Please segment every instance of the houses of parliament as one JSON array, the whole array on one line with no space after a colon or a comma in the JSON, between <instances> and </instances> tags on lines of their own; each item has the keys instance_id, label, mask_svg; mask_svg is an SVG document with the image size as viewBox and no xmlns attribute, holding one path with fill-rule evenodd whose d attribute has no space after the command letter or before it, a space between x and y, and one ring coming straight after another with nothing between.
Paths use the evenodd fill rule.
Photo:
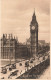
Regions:
<instances>
[{"instance_id":1,"label":"houses of parliament","mask_svg":"<svg viewBox=\"0 0 51 80\"><path fill-rule=\"evenodd\" d=\"M27 39L26 44L19 43L18 39L14 37L13 36L12 34L6 35L8 34L3 34L3 37L1 39L1 58L4 59L8 59L12 58L13 59L21 58L24 57L22 58L35 57L38 53L38 49L40 49L41 48L38 43L38 22L37 21L35 12L34 11L31 22L30 23L30 37L31 38ZM44 44L45 44L45 41L40 41Z\"/></svg>"}]
</instances>

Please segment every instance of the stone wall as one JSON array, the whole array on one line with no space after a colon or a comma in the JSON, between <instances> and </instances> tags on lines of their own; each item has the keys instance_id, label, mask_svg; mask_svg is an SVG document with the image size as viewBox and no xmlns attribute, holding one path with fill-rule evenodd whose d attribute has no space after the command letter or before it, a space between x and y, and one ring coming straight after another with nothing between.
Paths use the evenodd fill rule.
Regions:
<instances>
[{"instance_id":1,"label":"stone wall","mask_svg":"<svg viewBox=\"0 0 51 80\"><path fill-rule=\"evenodd\" d=\"M33 68L29 70L23 74L19 77L17 78L20 79L35 79L39 77L43 72L50 64L50 59L48 59L38 65L34 66L36 67L31 67Z\"/></svg>"}]
</instances>

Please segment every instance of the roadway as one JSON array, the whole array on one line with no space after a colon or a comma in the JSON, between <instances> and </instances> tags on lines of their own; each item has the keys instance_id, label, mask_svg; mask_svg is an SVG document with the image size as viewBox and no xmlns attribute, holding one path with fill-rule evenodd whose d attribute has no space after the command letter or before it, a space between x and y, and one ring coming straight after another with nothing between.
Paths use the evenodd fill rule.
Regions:
<instances>
[{"instance_id":1,"label":"roadway","mask_svg":"<svg viewBox=\"0 0 51 80\"><path fill-rule=\"evenodd\" d=\"M11 71L10 72L8 68L10 67L7 67L7 72L8 73L4 74L2 72L0 77L3 78L4 76L4 79L8 79L8 77L11 79L15 79L26 72L26 71L39 64L44 61L43 58L44 57L40 57L38 60L38 56L34 61L33 59L33 64L32 62L31 64L29 59L29 67L25 67L25 62L28 60L21 61L23 62L16 63L16 69L14 69ZM17 75L13 76L10 76L11 73L15 71L16 70L18 70ZM48 56L47 54L45 57L45 61L48 57ZM21 67L20 64L20 63L22 63Z\"/></svg>"}]
</instances>

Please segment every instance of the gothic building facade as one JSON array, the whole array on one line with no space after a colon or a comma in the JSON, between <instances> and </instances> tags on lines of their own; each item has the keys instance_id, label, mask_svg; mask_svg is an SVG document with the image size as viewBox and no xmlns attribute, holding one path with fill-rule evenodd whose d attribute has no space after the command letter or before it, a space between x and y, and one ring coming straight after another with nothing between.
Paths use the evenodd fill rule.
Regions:
<instances>
[{"instance_id":1,"label":"gothic building facade","mask_svg":"<svg viewBox=\"0 0 51 80\"><path fill-rule=\"evenodd\" d=\"M38 24L36 18L35 11L32 17L32 20L30 24L30 37L27 41L25 45L21 43L21 45L15 37L13 38L12 34L10 35L9 35L8 39L6 34L5 36L3 33L3 38L1 40L1 58L4 59L10 59L10 58L14 59L20 57L28 57L33 56L33 57L37 54L38 50Z\"/></svg>"},{"instance_id":2,"label":"gothic building facade","mask_svg":"<svg viewBox=\"0 0 51 80\"><path fill-rule=\"evenodd\" d=\"M16 52L17 44L17 39L14 38L16 37L13 38L12 34L9 34L8 38L7 39L7 34L3 34L3 36L1 40L1 58L4 59L15 59Z\"/></svg>"},{"instance_id":3,"label":"gothic building facade","mask_svg":"<svg viewBox=\"0 0 51 80\"><path fill-rule=\"evenodd\" d=\"M18 42L17 38L13 37L15 38L13 38L12 34L9 34L8 38L7 35L8 34L3 34L3 36L1 40L1 58L4 59L11 59L24 58L28 57L28 53L29 55L28 50L28 49L26 45L23 44Z\"/></svg>"}]
</instances>

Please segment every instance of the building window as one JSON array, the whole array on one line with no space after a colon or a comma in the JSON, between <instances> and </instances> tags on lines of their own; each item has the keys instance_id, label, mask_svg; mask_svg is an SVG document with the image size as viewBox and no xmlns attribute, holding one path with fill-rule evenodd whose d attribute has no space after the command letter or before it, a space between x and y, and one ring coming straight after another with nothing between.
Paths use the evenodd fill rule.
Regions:
<instances>
[{"instance_id":1,"label":"building window","mask_svg":"<svg viewBox=\"0 0 51 80\"><path fill-rule=\"evenodd\" d=\"M10 52L13 52L13 48L10 48Z\"/></svg>"}]
</instances>

